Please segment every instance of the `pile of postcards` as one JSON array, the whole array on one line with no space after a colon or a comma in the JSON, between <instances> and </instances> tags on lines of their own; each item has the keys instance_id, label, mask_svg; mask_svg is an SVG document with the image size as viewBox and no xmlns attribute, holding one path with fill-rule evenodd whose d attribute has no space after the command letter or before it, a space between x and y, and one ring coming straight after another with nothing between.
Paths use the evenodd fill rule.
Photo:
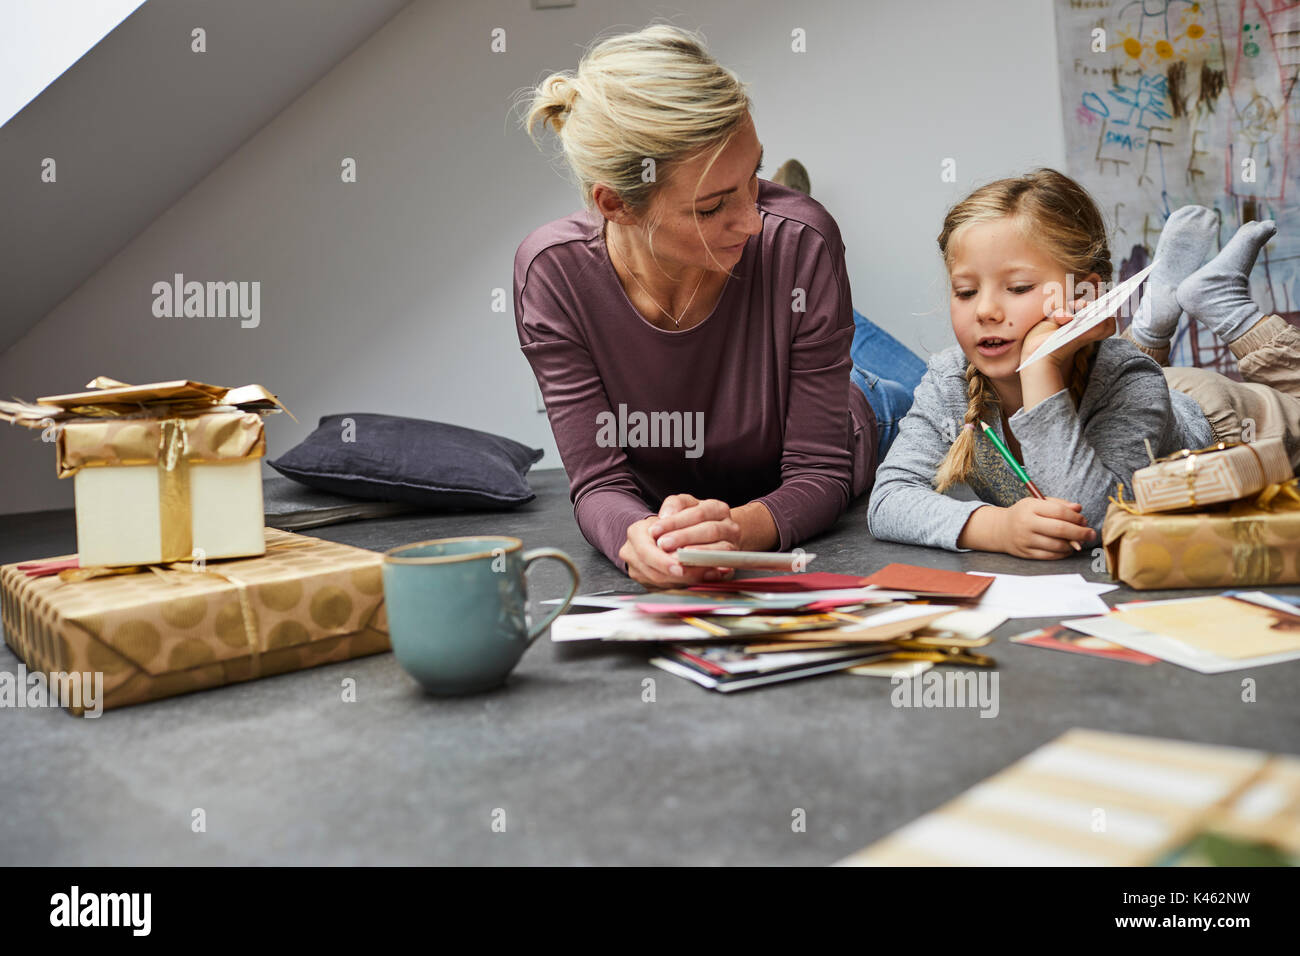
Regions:
<instances>
[{"instance_id":1,"label":"pile of postcards","mask_svg":"<svg viewBox=\"0 0 1300 956\"><path fill-rule=\"evenodd\" d=\"M574 613L560 616L551 627L552 641L652 642L662 646L650 663L714 690L726 692L841 670L865 676L915 676L936 664L987 667L995 662L975 650L990 643L989 633L1006 620L1004 615L969 607L992 584L992 577L892 564L869 577L842 574L810 573L748 578L682 590L639 594L588 595L574 600Z\"/></svg>"}]
</instances>

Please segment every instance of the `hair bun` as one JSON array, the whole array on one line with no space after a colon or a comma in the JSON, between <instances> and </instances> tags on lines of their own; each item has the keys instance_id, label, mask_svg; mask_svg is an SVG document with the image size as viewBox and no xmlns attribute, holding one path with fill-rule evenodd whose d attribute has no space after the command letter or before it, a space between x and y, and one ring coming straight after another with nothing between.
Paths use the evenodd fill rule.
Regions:
<instances>
[{"instance_id":1,"label":"hair bun","mask_svg":"<svg viewBox=\"0 0 1300 956\"><path fill-rule=\"evenodd\" d=\"M566 76L558 86L557 91L566 111L571 110L578 97L578 90L576 84Z\"/></svg>"},{"instance_id":2,"label":"hair bun","mask_svg":"<svg viewBox=\"0 0 1300 956\"><path fill-rule=\"evenodd\" d=\"M568 75L560 73L553 75L546 80L543 87L544 93L547 100L546 107L548 114L555 120L559 120L571 111L578 95L578 91L576 86Z\"/></svg>"}]
</instances>

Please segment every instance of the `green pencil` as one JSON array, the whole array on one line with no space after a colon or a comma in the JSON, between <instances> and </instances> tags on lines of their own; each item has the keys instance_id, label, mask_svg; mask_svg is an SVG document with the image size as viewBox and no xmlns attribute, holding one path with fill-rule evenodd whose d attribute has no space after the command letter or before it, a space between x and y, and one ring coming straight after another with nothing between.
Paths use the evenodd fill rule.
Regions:
<instances>
[{"instance_id":1,"label":"green pencil","mask_svg":"<svg viewBox=\"0 0 1300 956\"><path fill-rule=\"evenodd\" d=\"M1002 457L1013 471L1027 487L1032 496L1045 501L1045 497L1029 476L1026 470L1016 459L1004 442L991 428L988 424L981 420L980 425L984 434L996 448ZM1077 541L1070 540L1070 545L1077 551L1081 551L1081 547Z\"/></svg>"}]
</instances>

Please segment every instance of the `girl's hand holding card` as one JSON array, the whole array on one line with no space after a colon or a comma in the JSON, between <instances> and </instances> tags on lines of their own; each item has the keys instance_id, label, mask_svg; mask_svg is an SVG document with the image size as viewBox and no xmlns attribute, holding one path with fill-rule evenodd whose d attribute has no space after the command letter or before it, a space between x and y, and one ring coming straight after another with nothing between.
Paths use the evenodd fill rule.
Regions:
<instances>
[{"instance_id":1,"label":"girl's hand holding card","mask_svg":"<svg viewBox=\"0 0 1300 956\"><path fill-rule=\"evenodd\" d=\"M1023 357L1031 355L1040 348L1052 348L1051 340L1076 318L1075 312L1089 308L1087 299L1078 299L1071 303L1071 310L1059 309L1033 327L1022 342L1022 362L1019 373L1023 408L1029 409L1066 388L1071 378L1072 367L1080 350L1114 334L1117 327L1116 317L1111 316L1058 345L1043 360L1025 364Z\"/></svg>"},{"instance_id":2,"label":"girl's hand holding card","mask_svg":"<svg viewBox=\"0 0 1300 956\"><path fill-rule=\"evenodd\" d=\"M1117 319L1113 314L1099 324L1094 326L1061 346L1047 356L1040 364L1052 363L1061 371L1068 369L1078 351L1086 346L1114 335L1117 329ZM1069 309L1058 309L1033 328L1025 337L1022 344L1022 360L1031 356L1061 328L1073 321L1076 313L1088 305L1088 300L1080 298L1071 303ZM1022 371L1022 375L1034 366Z\"/></svg>"},{"instance_id":3,"label":"girl's hand holding card","mask_svg":"<svg viewBox=\"0 0 1300 956\"><path fill-rule=\"evenodd\" d=\"M1039 361L1055 355L1055 350L1071 345L1071 354L1078 349L1072 345L1076 339L1095 341L1106 336L1094 334L1096 326L1109 327L1113 335L1116 312L1138 289L1155 267L1154 262L1099 298L1078 309L1079 314L1055 329L1047 328L1050 333L1047 341L1036 341L1031 349L1028 343L1029 335L1022 345L1021 361L1018 372ZM1066 329L1072 322L1077 323L1071 328ZM1090 282L1096 274L1088 276ZM1039 331L1037 326L1030 334Z\"/></svg>"}]
</instances>

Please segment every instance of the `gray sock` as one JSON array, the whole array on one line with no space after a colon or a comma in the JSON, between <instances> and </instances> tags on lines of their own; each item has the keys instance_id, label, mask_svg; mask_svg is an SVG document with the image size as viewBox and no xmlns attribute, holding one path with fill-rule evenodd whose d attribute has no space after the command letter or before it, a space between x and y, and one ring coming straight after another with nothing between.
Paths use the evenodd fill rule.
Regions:
<instances>
[{"instance_id":1,"label":"gray sock","mask_svg":"<svg viewBox=\"0 0 1300 956\"><path fill-rule=\"evenodd\" d=\"M1217 215L1211 210L1198 205L1188 205L1180 208L1170 215L1160 234L1154 259L1155 265L1145 284L1143 296L1134 314L1131 328L1133 337L1138 343L1148 348L1158 349L1167 347L1183 311L1176 294L1177 287L1203 263L1211 251L1218 227Z\"/></svg>"},{"instance_id":2,"label":"gray sock","mask_svg":"<svg viewBox=\"0 0 1300 956\"><path fill-rule=\"evenodd\" d=\"M1264 315L1250 295L1249 275L1263 246L1277 231L1274 220L1245 223L1217 256L1183 281L1177 288L1177 299L1182 308L1205 327L1211 329L1222 341L1230 343L1252 328Z\"/></svg>"}]
</instances>

